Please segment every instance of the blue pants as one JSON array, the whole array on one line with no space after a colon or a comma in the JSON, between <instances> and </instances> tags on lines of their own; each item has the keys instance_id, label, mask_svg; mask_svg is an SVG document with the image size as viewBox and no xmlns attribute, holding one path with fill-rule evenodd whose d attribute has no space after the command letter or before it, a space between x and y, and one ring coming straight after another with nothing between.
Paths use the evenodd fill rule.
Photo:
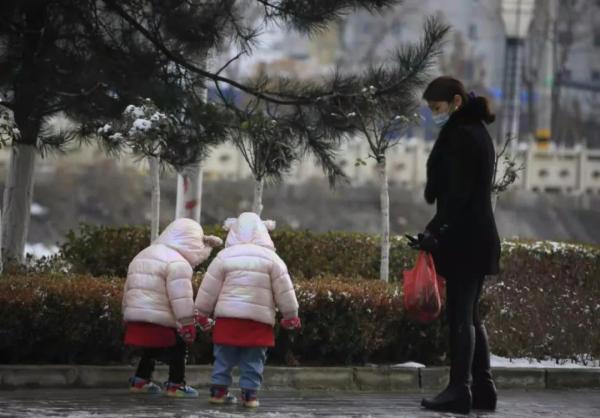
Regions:
<instances>
[{"instance_id":1,"label":"blue pants","mask_svg":"<svg viewBox=\"0 0 600 418\"><path fill-rule=\"evenodd\" d=\"M240 372L240 378L239 385L241 389L258 390L262 382L267 349L266 347L239 347L215 344L213 352L215 359L211 381L213 385L225 386L229 387L232 382L231 372L234 367L238 365Z\"/></svg>"}]
</instances>

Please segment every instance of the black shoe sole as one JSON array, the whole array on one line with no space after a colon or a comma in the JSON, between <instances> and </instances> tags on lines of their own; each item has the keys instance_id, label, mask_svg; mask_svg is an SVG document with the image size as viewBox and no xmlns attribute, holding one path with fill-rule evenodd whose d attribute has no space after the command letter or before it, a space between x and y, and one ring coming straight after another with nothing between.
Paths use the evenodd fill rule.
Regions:
<instances>
[{"instance_id":1,"label":"black shoe sole","mask_svg":"<svg viewBox=\"0 0 600 418\"><path fill-rule=\"evenodd\" d=\"M468 415L471 411L471 408L466 408L463 406L456 406L448 403L444 404L433 404L424 399L422 399L421 406L426 409L438 412L448 412Z\"/></svg>"}]
</instances>

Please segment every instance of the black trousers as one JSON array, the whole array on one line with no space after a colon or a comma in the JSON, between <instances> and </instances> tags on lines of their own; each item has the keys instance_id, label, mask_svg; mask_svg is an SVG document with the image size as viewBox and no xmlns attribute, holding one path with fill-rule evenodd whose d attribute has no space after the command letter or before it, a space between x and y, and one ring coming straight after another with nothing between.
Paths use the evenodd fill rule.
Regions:
<instances>
[{"instance_id":1,"label":"black trousers","mask_svg":"<svg viewBox=\"0 0 600 418\"><path fill-rule=\"evenodd\" d=\"M450 358L451 362L450 379L450 384L468 384L472 375L474 382L480 379L485 379L490 376L489 349L487 334L479 315L479 302L484 280L484 276L467 278L461 277L449 277L446 283L447 298L446 303L446 312L450 330Z\"/></svg>"},{"instance_id":2,"label":"black trousers","mask_svg":"<svg viewBox=\"0 0 600 418\"><path fill-rule=\"evenodd\" d=\"M147 380L151 379L152 374L154 370L156 359L169 365L169 382L179 384L184 382L185 378L185 360L187 352L187 347L184 341L177 334L176 339L176 344L170 347L162 348L150 348L142 349L142 356L136 371L136 376Z\"/></svg>"}]
</instances>

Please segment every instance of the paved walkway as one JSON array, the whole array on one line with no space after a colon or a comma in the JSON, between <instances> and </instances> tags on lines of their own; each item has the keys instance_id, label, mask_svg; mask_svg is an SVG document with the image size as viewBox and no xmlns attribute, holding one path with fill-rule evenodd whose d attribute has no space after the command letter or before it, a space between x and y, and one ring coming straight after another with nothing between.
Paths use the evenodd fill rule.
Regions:
<instances>
[{"instance_id":1,"label":"paved walkway","mask_svg":"<svg viewBox=\"0 0 600 418\"><path fill-rule=\"evenodd\" d=\"M159 396L143 395L131 395L125 391L110 389L19 389L0 391L0 417L70 417L75 418L92 416L97 417L212 417L223 418L250 417L290 418L329 417L450 417L453 414L438 414L422 410L419 406L420 394L321 392L264 391L261 397L262 406L257 411L248 411L237 405L214 408L203 396L198 399L171 399ZM501 392L498 412L492 413L472 412L471 417L515 418L556 417L567 418L600 417L600 390L553 391L549 390L537 391L506 390Z\"/></svg>"}]
</instances>

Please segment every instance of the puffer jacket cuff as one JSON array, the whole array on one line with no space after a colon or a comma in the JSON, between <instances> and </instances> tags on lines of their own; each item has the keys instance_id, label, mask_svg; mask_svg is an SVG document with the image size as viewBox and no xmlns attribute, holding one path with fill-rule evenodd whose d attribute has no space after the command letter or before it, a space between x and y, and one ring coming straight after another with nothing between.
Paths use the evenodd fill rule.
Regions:
<instances>
[{"instance_id":1,"label":"puffer jacket cuff","mask_svg":"<svg viewBox=\"0 0 600 418\"><path fill-rule=\"evenodd\" d=\"M298 311L296 310L294 311L292 311L284 313L282 312L283 319L291 319L297 317L298 317Z\"/></svg>"},{"instance_id":2,"label":"puffer jacket cuff","mask_svg":"<svg viewBox=\"0 0 600 418\"><path fill-rule=\"evenodd\" d=\"M192 316L193 317L182 318L178 320L178 323L182 326L190 325L194 324L194 317Z\"/></svg>"}]
</instances>

